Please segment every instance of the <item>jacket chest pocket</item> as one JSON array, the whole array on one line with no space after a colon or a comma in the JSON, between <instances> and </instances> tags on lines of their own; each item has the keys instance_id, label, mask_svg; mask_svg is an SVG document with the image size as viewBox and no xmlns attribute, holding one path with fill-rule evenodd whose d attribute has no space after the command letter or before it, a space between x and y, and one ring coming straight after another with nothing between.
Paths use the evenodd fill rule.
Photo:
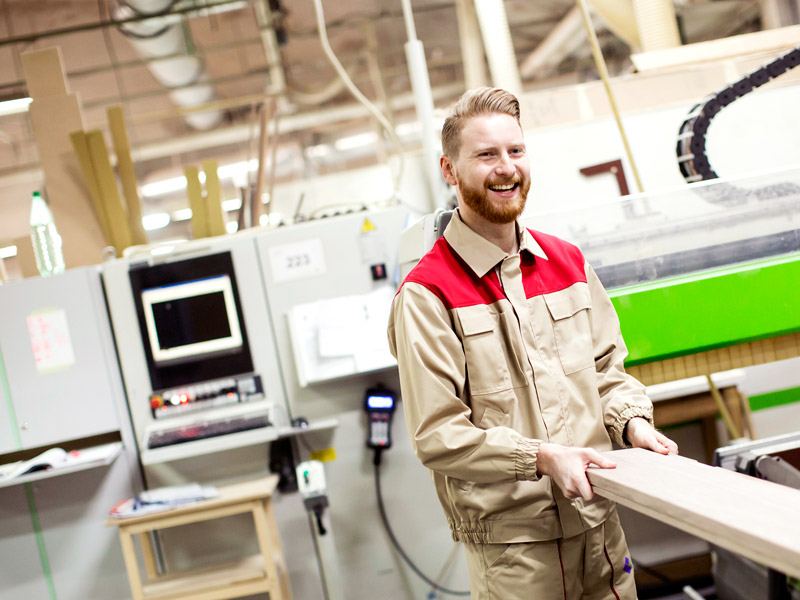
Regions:
<instances>
[{"instance_id":1,"label":"jacket chest pocket","mask_svg":"<svg viewBox=\"0 0 800 600\"><path fill-rule=\"evenodd\" d=\"M493 313L485 306L473 306L456 309L462 332L462 338L467 370L467 380L471 395L488 394L511 389L516 386L524 384L525 378L523 370L520 366L517 346L514 342L513 332L507 317L502 313Z\"/></svg>"},{"instance_id":2,"label":"jacket chest pocket","mask_svg":"<svg viewBox=\"0 0 800 600\"><path fill-rule=\"evenodd\" d=\"M570 374L594 366L593 345L590 320L591 298L587 284L579 282L563 290L548 294L543 296L553 321L553 327L559 359L566 374Z\"/></svg>"}]
</instances>

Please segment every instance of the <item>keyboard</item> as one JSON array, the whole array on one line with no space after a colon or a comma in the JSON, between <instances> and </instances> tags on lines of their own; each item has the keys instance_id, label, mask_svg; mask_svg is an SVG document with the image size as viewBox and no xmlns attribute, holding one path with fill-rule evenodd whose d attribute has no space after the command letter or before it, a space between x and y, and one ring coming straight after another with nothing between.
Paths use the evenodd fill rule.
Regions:
<instances>
[{"instance_id":1,"label":"keyboard","mask_svg":"<svg viewBox=\"0 0 800 600\"><path fill-rule=\"evenodd\" d=\"M260 415L236 417L186 425L180 427L152 432L149 437L147 443L148 448L152 449L240 432L268 427L272 425L266 413Z\"/></svg>"}]
</instances>

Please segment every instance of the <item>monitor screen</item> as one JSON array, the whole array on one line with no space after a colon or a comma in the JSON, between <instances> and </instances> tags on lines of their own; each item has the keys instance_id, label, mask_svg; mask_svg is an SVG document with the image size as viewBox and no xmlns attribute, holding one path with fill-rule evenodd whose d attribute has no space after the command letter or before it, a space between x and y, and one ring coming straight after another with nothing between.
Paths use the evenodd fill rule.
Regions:
<instances>
[{"instance_id":1,"label":"monitor screen","mask_svg":"<svg viewBox=\"0 0 800 600\"><path fill-rule=\"evenodd\" d=\"M192 357L240 349L243 343L230 278L226 275L144 290L141 295L151 352L155 362L175 361Z\"/></svg>"},{"instance_id":2,"label":"monitor screen","mask_svg":"<svg viewBox=\"0 0 800 600\"><path fill-rule=\"evenodd\" d=\"M252 372L253 368L244 313L237 286L237 280L231 252L226 251L153 264L141 263L132 266L129 273L143 347L153 390L158 391Z\"/></svg>"}]
</instances>

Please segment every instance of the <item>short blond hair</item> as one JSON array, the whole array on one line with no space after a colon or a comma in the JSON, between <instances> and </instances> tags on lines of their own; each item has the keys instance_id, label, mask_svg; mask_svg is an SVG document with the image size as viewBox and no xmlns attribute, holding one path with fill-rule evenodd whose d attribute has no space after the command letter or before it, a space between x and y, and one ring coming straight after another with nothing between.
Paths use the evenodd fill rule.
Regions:
<instances>
[{"instance_id":1,"label":"short blond hair","mask_svg":"<svg viewBox=\"0 0 800 600\"><path fill-rule=\"evenodd\" d=\"M498 88L482 87L466 91L461 97L451 108L443 126L441 135L443 152L451 161L457 159L461 145L461 133L468 119L481 115L498 114L506 114L512 116L520 125L520 107L518 99L511 92Z\"/></svg>"}]
</instances>

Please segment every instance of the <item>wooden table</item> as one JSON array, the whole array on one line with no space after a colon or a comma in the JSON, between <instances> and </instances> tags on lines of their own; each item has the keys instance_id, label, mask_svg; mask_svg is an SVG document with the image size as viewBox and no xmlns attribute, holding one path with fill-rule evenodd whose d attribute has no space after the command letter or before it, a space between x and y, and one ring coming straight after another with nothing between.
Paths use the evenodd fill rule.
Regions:
<instances>
[{"instance_id":1,"label":"wooden table","mask_svg":"<svg viewBox=\"0 0 800 600\"><path fill-rule=\"evenodd\" d=\"M160 512L137 516L109 519L105 525L118 527L127 572L134 600L223 600L267 592L271 600L291 600L291 594L279 536L271 503L271 496L277 486L278 477L274 476L221 487L219 497L183 505ZM154 550L149 532L243 513L252 513L260 553L231 563L159 575L157 571ZM133 540L139 535L147 578L143 582Z\"/></svg>"}]
</instances>

